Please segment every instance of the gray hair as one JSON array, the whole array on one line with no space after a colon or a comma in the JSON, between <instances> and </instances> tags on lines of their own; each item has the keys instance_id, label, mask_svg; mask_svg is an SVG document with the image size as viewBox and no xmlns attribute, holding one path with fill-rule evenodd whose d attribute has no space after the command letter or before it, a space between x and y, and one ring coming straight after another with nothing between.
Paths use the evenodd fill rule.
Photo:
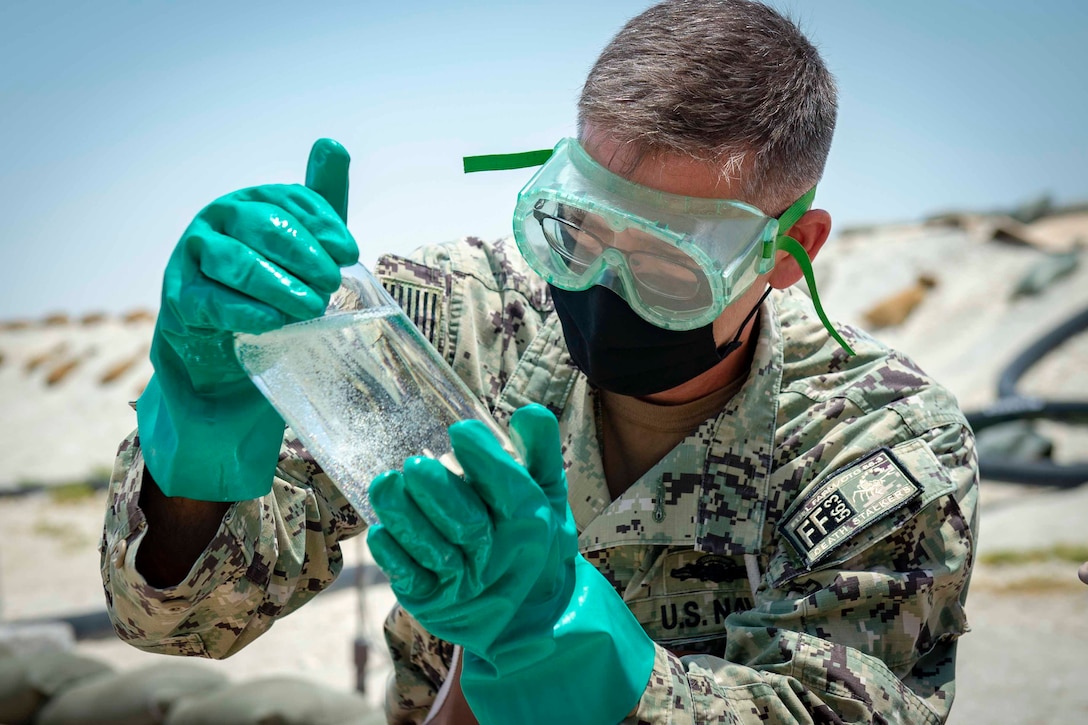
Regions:
<instances>
[{"instance_id":1,"label":"gray hair","mask_svg":"<svg viewBox=\"0 0 1088 725\"><path fill-rule=\"evenodd\" d=\"M603 51L588 76L579 101L578 129L583 140L588 124L614 142L633 148L631 171L644 159L662 153L677 153L719 164L721 176L739 180L742 199L777 214L820 180L833 136L837 107L835 82L816 50L794 23L763 4L746 0L665 0L629 21Z\"/></svg>"}]
</instances>

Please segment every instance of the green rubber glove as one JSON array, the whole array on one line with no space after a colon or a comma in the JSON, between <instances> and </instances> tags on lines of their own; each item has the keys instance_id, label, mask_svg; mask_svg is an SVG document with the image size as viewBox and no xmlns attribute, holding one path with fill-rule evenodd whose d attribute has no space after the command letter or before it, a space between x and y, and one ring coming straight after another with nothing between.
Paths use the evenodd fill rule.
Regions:
<instances>
[{"instance_id":1,"label":"green rubber glove","mask_svg":"<svg viewBox=\"0 0 1088 725\"><path fill-rule=\"evenodd\" d=\"M150 356L155 372L136 405L140 441L148 471L166 495L213 501L233 501L258 497L270 491L285 423L243 372L232 349L234 332L259 333L321 315L340 282L340 267L357 262L359 250L346 225L349 156L342 146L329 139L319 139L311 149L305 185L266 185L244 189L221 197L198 213L175 247L165 270L161 306L153 337Z\"/></svg>"},{"instance_id":2,"label":"green rubber glove","mask_svg":"<svg viewBox=\"0 0 1088 725\"><path fill-rule=\"evenodd\" d=\"M543 406L531 405L517 410L509 426L525 465L514 460L479 421L463 421L449 427L453 450L464 471L464 479L453 475L437 460L419 457L406 460L403 472L391 471L376 478L370 486L370 500L381 523L369 528L368 543L376 562L388 575L398 600L431 634L465 648L460 687L481 724L562 722L566 725L618 723L637 705L652 671L655 647L608 581L578 553L576 529L570 512L557 421Z\"/></svg>"}]
</instances>

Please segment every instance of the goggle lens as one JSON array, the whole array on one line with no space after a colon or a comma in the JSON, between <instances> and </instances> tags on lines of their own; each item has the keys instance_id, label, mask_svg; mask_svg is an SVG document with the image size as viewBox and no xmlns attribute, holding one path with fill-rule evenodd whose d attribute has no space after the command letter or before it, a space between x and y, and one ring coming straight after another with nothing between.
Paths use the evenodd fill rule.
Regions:
<instances>
[{"instance_id":1,"label":"goggle lens","mask_svg":"<svg viewBox=\"0 0 1088 725\"><path fill-rule=\"evenodd\" d=\"M710 286L701 267L686 253L634 228L614 232L605 220L596 214L566 205L558 205L551 214L544 210L545 204L542 199L534 206L533 215L553 255L553 261L561 265L572 277L571 282L587 273L604 256L612 267L621 259L635 284L640 300L646 305L672 311L688 313L707 309L713 302Z\"/></svg>"}]
</instances>

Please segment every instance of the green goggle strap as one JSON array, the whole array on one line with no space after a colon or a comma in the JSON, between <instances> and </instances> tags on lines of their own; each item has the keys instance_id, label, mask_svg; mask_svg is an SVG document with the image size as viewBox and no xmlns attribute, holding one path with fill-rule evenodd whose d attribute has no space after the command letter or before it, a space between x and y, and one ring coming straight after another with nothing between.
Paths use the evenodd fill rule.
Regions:
<instances>
[{"instance_id":1,"label":"green goggle strap","mask_svg":"<svg viewBox=\"0 0 1088 725\"><path fill-rule=\"evenodd\" d=\"M775 259L775 252L778 247L778 240L789 231L798 220L810 209L815 197L816 187L812 188L796 200L777 218L777 233L776 238L766 240L763 245L759 273L769 272L774 267Z\"/></svg>"},{"instance_id":2,"label":"green goggle strap","mask_svg":"<svg viewBox=\"0 0 1088 725\"><path fill-rule=\"evenodd\" d=\"M778 218L778 228L783 235L789 232L797 221L810 209L815 197L817 187L813 187L791 204L789 208L782 213Z\"/></svg>"},{"instance_id":3,"label":"green goggle strap","mask_svg":"<svg viewBox=\"0 0 1088 725\"><path fill-rule=\"evenodd\" d=\"M792 256L801 269L807 284L815 310L828 332L849 355L855 355L854 351L843 339L835 329L827 317L819 298L811 262L807 253L803 246L793 238L784 234L778 237L778 248L786 252Z\"/></svg>"},{"instance_id":4,"label":"green goggle strap","mask_svg":"<svg viewBox=\"0 0 1088 725\"><path fill-rule=\"evenodd\" d=\"M508 154L498 154L463 157L463 163L464 173L470 173L484 171L509 170L534 167L542 165L550 158L554 151L553 148L533 151Z\"/></svg>"},{"instance_id":5,"label":"green goggle strap","mask_svg":"<svg viewBox=\"0 0 1088 725\"><path fill-rule=\"evenodd\" d=\"M510 170L543 165L553 154L552 148L534 151L509 154L499 154L463 157L464 172L469 173L482 171ZM791 255L800 266L809 289L812 301L819 317L830 334L848 354L855 355L854 351L843 339L828 320L819 298L810 259L804 248L793 238L781 232L776 241L776 246ZM795 202L778 218L779 229L787 231L808 211L814 199L816 190L814 186Z\"/></svg>"}]
</instances>

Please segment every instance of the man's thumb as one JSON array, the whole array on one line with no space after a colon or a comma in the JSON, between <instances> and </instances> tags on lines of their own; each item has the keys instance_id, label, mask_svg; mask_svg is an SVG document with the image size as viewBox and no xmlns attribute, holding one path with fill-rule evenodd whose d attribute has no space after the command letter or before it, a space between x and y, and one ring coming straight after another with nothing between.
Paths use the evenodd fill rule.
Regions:
<instances>
[{"instance_id":1,"label":"man's thumb","mask_svg":"<svg viewBox=\"0 0 1088 725\"><path fill-rule=\"evenodd\" d=\"M328 138L321 138L316 141L311 150L307 166L305 185L322 196L333 208L346 224L347 218L348 192L348 172L350 157L345 148L336 141Z\"/></svg>"}]
</instances>

